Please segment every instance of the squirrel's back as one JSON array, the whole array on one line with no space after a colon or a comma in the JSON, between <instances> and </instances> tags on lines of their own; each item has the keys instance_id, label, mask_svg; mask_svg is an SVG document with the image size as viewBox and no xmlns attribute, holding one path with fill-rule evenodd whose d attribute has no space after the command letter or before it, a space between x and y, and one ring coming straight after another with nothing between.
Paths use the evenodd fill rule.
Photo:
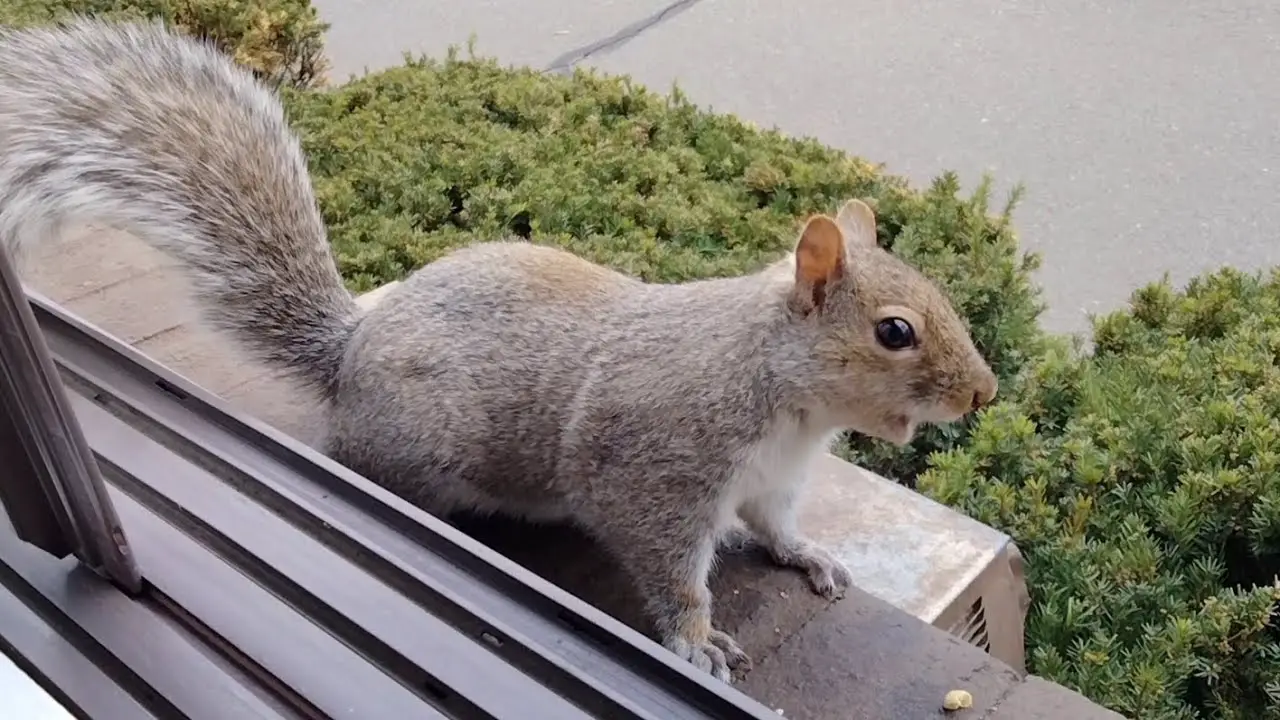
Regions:
<instances>
[{"instance_id":1,"label":"squirrel's back","mask_svg":"<svg viewBox=\"0 0 1280 720\"><path fill-rule=\"evenodd\" d=\"M119 25L79 18L58 28L0 30L0 240L9 251L20 251L23 242L41 241L67 222L115 224L182 261L190 269L205 316L262 356L325 390L330 390L358 312L333 262L300 147L274 94L209 44L168 31L159 24Z\"/></svg>"}]
</instances>

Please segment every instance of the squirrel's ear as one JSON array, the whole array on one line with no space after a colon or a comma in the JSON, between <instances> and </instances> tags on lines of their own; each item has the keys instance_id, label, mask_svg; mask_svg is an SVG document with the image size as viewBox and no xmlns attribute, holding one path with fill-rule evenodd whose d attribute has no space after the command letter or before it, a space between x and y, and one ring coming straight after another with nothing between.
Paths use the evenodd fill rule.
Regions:
<instances>
[{"instance_id":1,"label":"squirrel's ear","mask_svg":"<svg viewBox=\"0 0 1280 720\"><path fill-rule=\"evenodd\" d=\"M874 214L870 207L860 200L853 199L846 202L837 215L837 221L844 234L846 241L856 247L873 248L877 246L877 239L876 222Z\"/></svg>"},{"instance_id":2,"label":"squirrel's ear","mask_svg":"<svg viewBox=\"0 0 1280 720\"><path fill-rule=\"evenodd\" d=\"M805 225L795 250L796 283L793 300L804 313L821 306L825 299L827 285L843 276L845 269L845 238L837 222L826 216L813 216Z\"/></svg>"}]
</instances>

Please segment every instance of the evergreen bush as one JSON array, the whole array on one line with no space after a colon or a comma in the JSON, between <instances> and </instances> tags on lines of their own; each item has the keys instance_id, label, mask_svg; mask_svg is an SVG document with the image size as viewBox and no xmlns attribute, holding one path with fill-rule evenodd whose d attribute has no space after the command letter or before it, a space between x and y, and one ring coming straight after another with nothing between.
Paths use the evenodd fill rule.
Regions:
<instances>
[{"instance_id":1,"label":"evergreen bush","mask_svg":"<svg viewBox=\"0 0 1280 720\"><path fill-rule=\"evenodd\" d=\"M1033 604L1026 630L1031 670L1082 692L1094 700L1140 720L1274 720L1280 717L1280 594L1275 577L1280 568L1280 272L1262 276L1225 270L1194 279L1184 291L1175 291L1166 279L1135 292L1130 308L1096 319L1092 354L1055 341L1000 402L983 412L965 446L935 455L917 485L922 492L1014 536L1026 555Z\"/></svg>"},{"instance_id":2,"label":"evergreen bush","mask_svg":"<svg viewBox=\"0 0 1280 720\"><path fill-rule=\"evenodd\" d=\"M238 62L254 71L262 80L276 86L316 87L324 82L327 63L323 54L324 34L328 29L308 0L8 0L0 4L0 26L24 26L53 23L75 15L86 15L120 21L151 19L161 19L185 33L209 39Z\"/></svg>"}]
</instances>

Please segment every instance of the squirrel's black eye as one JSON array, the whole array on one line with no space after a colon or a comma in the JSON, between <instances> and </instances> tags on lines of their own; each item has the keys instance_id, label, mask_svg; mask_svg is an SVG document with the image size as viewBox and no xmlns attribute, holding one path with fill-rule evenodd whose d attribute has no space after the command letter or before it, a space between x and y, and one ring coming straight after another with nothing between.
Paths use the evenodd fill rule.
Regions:
<instances>
[{"instance_id":1,"label":"squirrel's black eye","mask_svg":"<svg viewBox=\"0 0 1280 720\"><path fill-rule=\"evenodd\" d=\"M906 320L896 317L883 319L877 323L875 331L877 341L885 348L891 350L901 350L913 347L916 343L914 328Z\"/></svg>"}]
</instances>

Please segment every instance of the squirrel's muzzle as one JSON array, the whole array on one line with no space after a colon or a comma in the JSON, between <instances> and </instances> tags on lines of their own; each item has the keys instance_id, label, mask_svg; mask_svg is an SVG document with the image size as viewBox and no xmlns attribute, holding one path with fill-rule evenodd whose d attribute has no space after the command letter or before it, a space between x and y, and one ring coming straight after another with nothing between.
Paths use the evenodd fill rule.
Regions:
<instances>
[{"instance_id":1,"label":"squirrel's muzzle","mask_svg":"<svg viewBox=\"0 0 1280 720\"><path fill-rule=\"evenodd\" d=\"M990 403L995 397L998 391L998 381L993 371L984 364L978 375L973 393L970 411L976 411Z\"/></svg>"}]
</instances>

